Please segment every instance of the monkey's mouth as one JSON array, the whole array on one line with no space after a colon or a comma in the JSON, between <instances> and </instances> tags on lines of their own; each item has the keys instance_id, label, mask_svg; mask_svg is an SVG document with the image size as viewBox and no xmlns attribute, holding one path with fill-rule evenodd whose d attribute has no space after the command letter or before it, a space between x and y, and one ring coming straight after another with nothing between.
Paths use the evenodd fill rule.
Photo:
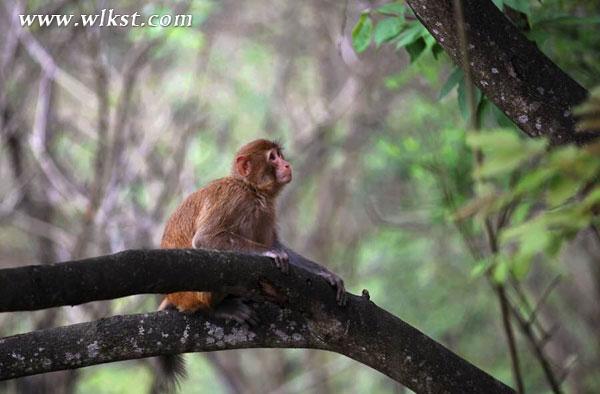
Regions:
<instances>
[{"instance_id":1,"label":"monkey's mouth","mask_svg":"<svg viewBox=\"0 0 600 394\"><path fill-rule=\"evenodd\" d=\"M290 171L289 173L285 173L280 175L278 180L280 184L286 184L292 181L292 174Z\"/></svg>"}]
</instances>

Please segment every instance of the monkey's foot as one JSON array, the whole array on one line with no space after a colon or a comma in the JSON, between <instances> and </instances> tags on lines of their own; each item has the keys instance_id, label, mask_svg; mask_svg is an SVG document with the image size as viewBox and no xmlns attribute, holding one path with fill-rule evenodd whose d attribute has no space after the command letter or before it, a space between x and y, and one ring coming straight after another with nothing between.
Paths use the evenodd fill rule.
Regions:
<instances>
[{"instance_id":1,"label":"monkey's foot","mask_svg":"<svg viewBox=\"0 0 600 394\"><path fill-rule=\"evenodd\" d=\"M269 257L273 259L277 268L281 270L284 274L289 272L289 256L284 250L274 249L262 253L263 256Z\"/></svg>"},{"instance_id":2,"label":"monkey's foot","mask_svg":"<svg viewBox=\"0 0 600 394\"><path fill-rule=\"evenodd\" d=\"M255 326L259 323L259 319L254 309L245 303L242 298L236 297L228 297L217 305L214 314L215 317L228 320L233 320L241 324L245 323L251 326Z\"/></svg>"},{"instance_id":3,"label":"monkey's foot","mask_svg":"<svg viewBox=\"0 0 600 394\"><path fill-rule=\"evenodd\" d=\"M346 305L347 299L344 282L342 278L334 273L327 271L322 271L317 274L325 279L331 286L335 288L336 292L336 300L338 305L342 306Z\"/></svg>"}]
</instances>

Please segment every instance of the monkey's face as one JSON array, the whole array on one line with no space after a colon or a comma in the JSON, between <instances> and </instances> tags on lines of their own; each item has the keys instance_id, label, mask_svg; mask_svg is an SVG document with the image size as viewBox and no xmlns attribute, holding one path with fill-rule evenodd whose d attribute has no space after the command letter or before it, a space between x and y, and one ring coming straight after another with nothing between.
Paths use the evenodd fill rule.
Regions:
<instances>
[{"instance_id":1,"label":"monkey's face","mask_svg":"<svg viewBox=\"0 0 600 394\"><path fill-rule=\"evenodd\" d=\"M292 170L291 166L284 158L281 147L277 143L261 139L249 143L242 147L236 155L233 170L233 175L243 178L247 182L258 189L266 193L274 196L288 183L292 180Z\"/></svg>"},{"instance_id":2,"label":"monkey's face","mask_svg":"<svg viewBox=\"0 0 600 394\"><path fill-rule=\"evenodd\" d=\"M283 155L279 149L274 148L267 151L266 156L266 160L269 166L272 168L274 179L277 184L282 186L288 183L292 180L292 169L290 164L285 160Z\"/></svg>"}]
</instances>

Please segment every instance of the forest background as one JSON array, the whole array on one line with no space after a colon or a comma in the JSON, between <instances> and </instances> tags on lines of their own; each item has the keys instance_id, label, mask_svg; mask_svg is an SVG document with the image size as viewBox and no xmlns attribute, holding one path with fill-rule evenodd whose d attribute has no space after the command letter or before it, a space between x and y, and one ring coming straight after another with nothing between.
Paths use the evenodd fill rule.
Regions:
<instances>
[{"instance_id":1,"label":"forest background","mask_svg":"<svg viewBox=\"0 0 600 394\"><path fill-rule=\"evenodd\" d=\"M565 392L592 393L600 391L600 236L597 225L599 152L571 145L547 152L545 139L530 139L476 89L470 103L468 81L404 3L357 1L230 0L158 1L29 1L4 1L0 7L0 179L0 268L63 261L132 249L157 247L166 219L183 197L212 179L227 175L235 148L252 139L264 137L281 141L296 176L279 201L281 235L288 245L343 276L348 290L355 294L367 287L372 300L507 384L514 386L515 355L510 356L500 297L510 302L519 373L528 392L552 392L552 378ZM190 377L182 384L182 392L260 393L403 392L403 388L384 375L342 356L316 351L264 349L188 355ZM589 91L600 84L600 5L595 1L494 1L551 60ZM152 382L152 366L144 360L97 366L0 383L0 390L23 393L36 386L78 393L146 393ZM0 314L1 336L121 314L155 310L156 297L136 296L108 302L93 302L80 307ZM104 8L145 15L192 14L192 27L19 27L15 14L90 14Z\"/></svg>"}]
</instances>

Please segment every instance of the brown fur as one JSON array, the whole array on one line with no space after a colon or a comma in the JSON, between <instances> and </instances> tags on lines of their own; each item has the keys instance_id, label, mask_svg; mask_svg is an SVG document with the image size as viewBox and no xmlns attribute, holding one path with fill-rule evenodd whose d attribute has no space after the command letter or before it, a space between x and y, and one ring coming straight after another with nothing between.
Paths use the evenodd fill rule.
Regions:
<instances>
[{"instance_id":1,"label":"brown fur","mask_svg":"<svg viewBox=\"0 0 600 394\"><path fill-rule=\"evenodd\" d=\"M161 248L185 248L198 247L212 249L262 253L274 249L277 241L276 226L275 199L282 187L291 180L291 167L283 158L279 144L266 140L256 140L242 147L236 154L231 175L214 181L188 196L168 220L161 242ZM170 306L174 306L181 311L191 312L211 309L223 299L224 295L205 292L178 292L168 294L161 305L161 309ZM269 157L277 158L270 161Z\"/></svg>"}]
</instances>

